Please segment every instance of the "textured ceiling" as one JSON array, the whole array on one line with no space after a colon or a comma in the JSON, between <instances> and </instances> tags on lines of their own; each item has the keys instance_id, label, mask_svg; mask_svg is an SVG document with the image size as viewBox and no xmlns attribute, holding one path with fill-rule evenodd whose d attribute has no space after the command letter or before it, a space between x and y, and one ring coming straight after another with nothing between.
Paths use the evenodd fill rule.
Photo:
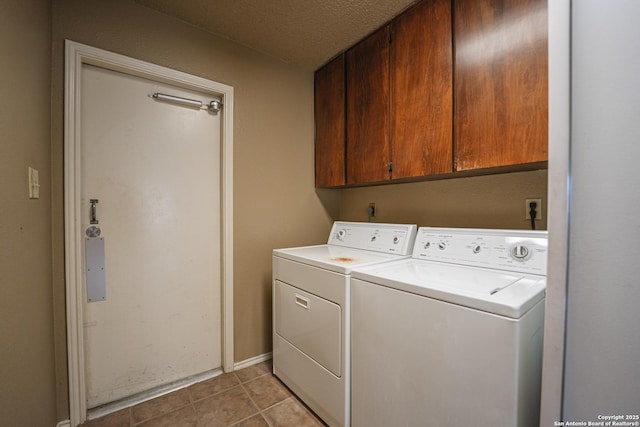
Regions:
<instances>
[{"instance_id":1,"label":"textured ceiling","mask_svg":"<svg viewBox=\"0 0 640 427\"><path fill-rule=\"evenodd\" d=\"M180 0L134 0L135 2L184 21L205 30L280 59L312 70L316 69L338 53L350 46L398 14L417 0Z\"/></svg>"}]
</instances>

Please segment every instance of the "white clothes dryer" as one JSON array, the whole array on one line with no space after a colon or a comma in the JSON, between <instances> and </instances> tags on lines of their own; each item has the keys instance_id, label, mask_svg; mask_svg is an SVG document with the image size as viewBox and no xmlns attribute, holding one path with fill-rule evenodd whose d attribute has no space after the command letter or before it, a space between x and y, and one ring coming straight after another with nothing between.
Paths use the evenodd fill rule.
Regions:
<instances>
[{"instance_id":1,"label":"white clothes dryer","mask_svg":"<svg viewBox=\"0 0 640 427\"><path fill-rule=\"evenodd\" d=\"M425 228L418 230L412 258L388 264L353 270L351 279L352 349L352 427L417 426L537 427L539 416L543 327L547 256L547 232L540 231Z\"/></svg>"},{"instance_id":2,"label":"white clothes dryer","mask_svg":"<svg viewBox=\"0 0 640 427\"><path fill-rule=\"evenodd\" d=\"M354 268L396 261L410 256L417 231L417 225L344 222L334 222L327 244L274 250L273 255L273 373L330 426L350 426L350 275Z\"/></svg>"}]
</instances>

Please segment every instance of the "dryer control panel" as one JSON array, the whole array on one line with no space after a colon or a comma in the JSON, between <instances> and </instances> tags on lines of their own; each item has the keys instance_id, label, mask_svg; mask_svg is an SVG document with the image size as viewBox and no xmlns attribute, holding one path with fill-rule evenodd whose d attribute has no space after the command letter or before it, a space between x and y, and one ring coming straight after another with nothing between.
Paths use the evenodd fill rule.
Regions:
<instances>
[{"instance_id":1,"label":"dryer control panel","mask_svg":"<svg viewBox=\"0 0 640 427\"><path fill-rule=\"evenodd\" d=\"M417 230L417 226L412 224L396 224L374 223L346 222L335 221L333 225L327 244L400 255L411 255Z\"/></svg>"},{"instance_id":2,"label":"dryer control panel","mask_svg":"<svg viewBox=\"0 0 640 427\"><path fill-rule=\"evenodd\" d=\"M412 256L419 259L471 266L490 268L541 275L546 275L547 265L548 235L546 231L474 229L439 228L433 227L421 227L418 231Z\"/></svg>"}]
</instances>

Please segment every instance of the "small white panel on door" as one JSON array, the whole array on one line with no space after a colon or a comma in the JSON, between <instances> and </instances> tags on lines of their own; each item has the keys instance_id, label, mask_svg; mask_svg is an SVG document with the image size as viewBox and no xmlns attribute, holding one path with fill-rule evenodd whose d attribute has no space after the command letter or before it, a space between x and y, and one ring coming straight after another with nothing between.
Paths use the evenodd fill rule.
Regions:
<instances>
[{"instance_id":1,"label":"small white panel on door","mask_svg":"<svg viewBox=\"0 0 640 427\"><path fill-rule=\"evenodd\" d=\"M273 283L276 287L275 298L275 332L301 351L338 377L342 376L341 365L341 331L342 315L340 306L334 303L277 280Z\"/></svg>"},{"instance_id":2,"label":"small white panel on door","mask_svg":"<svg viewBox=\"0 0 640 427\"><path fill-rule=\"evenodd\" d=\"M104 237L96 237L92 238L88 237L85 240L86 284L87 302L106 301L105 259Z\"/></svg>"}]
</instances>

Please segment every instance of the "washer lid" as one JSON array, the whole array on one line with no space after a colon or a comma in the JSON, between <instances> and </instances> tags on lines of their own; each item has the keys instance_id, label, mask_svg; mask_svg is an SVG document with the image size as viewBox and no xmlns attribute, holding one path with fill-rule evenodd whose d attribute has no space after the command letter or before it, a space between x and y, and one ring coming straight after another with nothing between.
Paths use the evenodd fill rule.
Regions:
<instances>
[{"instance_id":1,"label":"washer lid","mask_svg":"<svg viewBox=\"0 0 640 427\"><path fill-rule=\"evenodd\" d=\"M408 292L512 318L519 318L544 297L546 282L545 278L541 276L528 275L498 270L469 267L412 259L408 259L389 264L359 269L352 272L353 279L359 279Z\"/></svg>"},{"instance_id":2,"label":"washer lid","mask_svg":"<svg viewBox=\"0 0 640 427\"><path fill-rule=\"evenodd\" d=\"M326 244L322 245L300 247L280 249L274 249L273 255L279 257L311 265L317 267L344 274L350 274L353 269L391 261L395 261L403 259L408 259L409 255L405 256L371 251Z\"/></svg>"}]
</instances>

